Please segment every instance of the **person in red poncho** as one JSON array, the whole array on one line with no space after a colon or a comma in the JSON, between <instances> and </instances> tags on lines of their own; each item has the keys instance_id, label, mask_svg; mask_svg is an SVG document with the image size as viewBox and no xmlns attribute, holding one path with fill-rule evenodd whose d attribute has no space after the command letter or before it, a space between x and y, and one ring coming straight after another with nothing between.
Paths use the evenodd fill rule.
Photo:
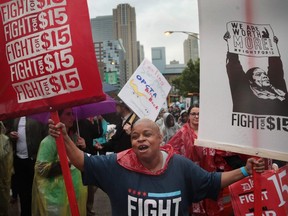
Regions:
<instances>
[{"instance_id":1,"label":"person in red poncho","mask_svg":"<svg viewBox=\"0 0 288 216\"><path fill-rule=\"evenodd\" d=\"M236 167L240 167L244 164L244 161L242 165L242 160L233 153L214 149L196 146L195 147L194 143L198 136L199 112L199 106L195 104L188 109L188 113L189 117L188 122L184 124L180 130L174 135L168 143L173 146L175 152L184 156L200 166L201 167L210 172L217 171L227 171L232 169L227 163L226 158L232 160L235 164L235 157L239 165ZM212 216L219 215L223 215L224 207L223 198L223 194L221 193L217 201L206 199L198 203L193 203L190 210L192 215L207 215ZM232 210L231 204L229 205L230 213Z\"/></svg>"}]
</instances>

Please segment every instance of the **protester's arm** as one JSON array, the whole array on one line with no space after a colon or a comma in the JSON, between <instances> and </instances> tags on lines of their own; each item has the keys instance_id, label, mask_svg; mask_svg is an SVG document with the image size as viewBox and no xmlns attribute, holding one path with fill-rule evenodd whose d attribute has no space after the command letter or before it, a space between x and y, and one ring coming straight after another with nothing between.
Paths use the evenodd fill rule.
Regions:
<instances>
[{"instance_id":1,"label":"protester's arm","mask_svg":"<svg viewBox=\"0 0 288 216\"><path fill-rule=\"evenodd\" d=\"M49 134L55 138L58 138L60 135L60 129L62 132L64 141L67 155L69 159L71 164L72 164L77 168L82 171L84 171L84 152L79 149L70 138L68 134L67 133L66 128L64 124L60 122L55 125L53 120L49 119L48 124L49 122Z\"/></svg>"},{"instance_id":2,"label":"protester's arm","mask_svg":"<svg viewBox=\"0 0 288 216\"><path fill-rule=\"evenodd\" d=\"M222 173L221 182L221 187L223 188L228 186L233 183L238 181L244 178L243 171L242 173L241 168L236 169L231 171L225 172ZM249 158L243 170L247 172L247 174L251 175L253 171L253 169L257 172L261 173L262 172L265 170L265 164L263 159L262 158L258 159L253 158Z\"/></svg>"},{"instance_id":3,"label":"protester's arm","mask_svg":"<svg viewBox=\"0 0 288 216\"><path fill-rule=\"evenodd\" d=\"M227 73L229 77L230 83L232 82L230 81L236 82L236 84L239 83L239 78L246 80L245 79L245 73L240 63L238 54L230 52L229 50L228 41L231 37L230 33L228 31L224 34L223 39L228 42L227 43L228 49L226 61L226 65ZM236 77L234 76L237 75Z\"/></svg>"},{"instance_id":4,"label":"protester's arm","mask_svg":"<svg viewBox=\"0 0 288 216\"><path fill-rule=\"evenodd\" d=\"M280 55L278 56L272 56L268 57L268 69L267 73L270 80L271 85L283 91L287 94L287 91L286 82L284 78L284 73L282 59L281 61ZM278 39L275 35L273 38L273 42L276 43L276 47L278 43Z\"/></svg>"}]
</instances>

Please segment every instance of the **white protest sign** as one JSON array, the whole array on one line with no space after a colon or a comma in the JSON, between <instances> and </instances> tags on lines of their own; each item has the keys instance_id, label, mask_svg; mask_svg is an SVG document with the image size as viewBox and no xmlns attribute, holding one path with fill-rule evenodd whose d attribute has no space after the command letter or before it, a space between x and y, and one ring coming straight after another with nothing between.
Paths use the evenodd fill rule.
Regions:
<instances>
[{"instance_id":1,"label":"white protest sign","mask_svg":"<svg viewBox=\"0 0 288 216\"><path fill-rule=\"evenodd\" d=\"M144 59L143 61L136 70L121 90L118 95L136 114L140 118L148 118L154 121L157 117L159 112L163 105L171 88L170 84L167 81L164 77L154 65L148 60Z\"/></svg>"},{"instance_id":2,"label":"white protest sign","mask_svg":"<svg viewBox=\"0 0 288 216\"><path fill-rule=\"evenodd\" d=\"M220 0L216 1L204 0L198 0L201 42L200 83L200 103L201 115L199 120L198 145L267 158L271 158L288 161L288 83L288 27L287 23L288 17L288 1L252 0L248 1L230 0ZM225 13L222 12L225 7Z\"/></svg>"}]
</instances>

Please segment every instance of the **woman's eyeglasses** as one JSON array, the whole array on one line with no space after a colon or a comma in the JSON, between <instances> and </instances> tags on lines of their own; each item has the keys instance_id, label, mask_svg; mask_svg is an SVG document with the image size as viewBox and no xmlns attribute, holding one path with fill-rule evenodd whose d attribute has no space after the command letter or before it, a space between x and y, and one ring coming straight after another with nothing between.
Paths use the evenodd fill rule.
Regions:
<instances>
[{"instance_id":1,"label":"woman's eyeglasses","mask_svg":"<svg viewBox=\"0 0 288 216\"><path fill-rule=\"evenodd\" d=\"M189 115L194 116L198 116L199 118L199 111L198 113L194 112L190 113L189 114Z\"/></svg>"}]
</instances>

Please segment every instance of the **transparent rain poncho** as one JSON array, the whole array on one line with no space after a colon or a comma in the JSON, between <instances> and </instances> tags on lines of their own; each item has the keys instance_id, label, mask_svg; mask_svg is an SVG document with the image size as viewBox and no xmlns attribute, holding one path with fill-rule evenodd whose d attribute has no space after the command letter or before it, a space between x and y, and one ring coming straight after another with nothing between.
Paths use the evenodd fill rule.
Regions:
<instances>
[{"instance_id":1,"label":"transparent rain poncho","mask_svg":"<svg viewBox=\"0 0 288 216\"><path fill-rule=\"evenodd\" d=\"M65 184L60 165L55 139L48 135L41 143L39 148L36 162L35 167L35 171L33 184L32 199L32 215L37 216L43 216L41 215L50 216L66 216L71 215L68 198L65 186ZM70 168L71 175L73 183L79 211L81 216L86 216L86 211L87 189L82 183L81 172L72 165Z\"/></svg>"}]
</instances>

